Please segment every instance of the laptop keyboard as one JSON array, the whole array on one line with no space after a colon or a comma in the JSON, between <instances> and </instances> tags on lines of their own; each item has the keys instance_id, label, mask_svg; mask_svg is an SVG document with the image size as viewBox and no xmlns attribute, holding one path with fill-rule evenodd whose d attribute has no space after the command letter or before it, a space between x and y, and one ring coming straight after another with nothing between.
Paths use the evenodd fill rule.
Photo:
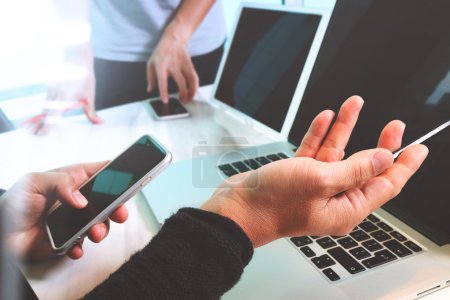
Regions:
<instances>
[{"instance_id":1,"label":"laptop keyboard","mask_svg":"<svg viewBox=\"0 0 450 300\"><path fill-rule=\"evenodd\" d=\"M329 282L338 282L343 279L350 278L354 275L386 264L406 258L423 251L423 247L412 241L399 231L375 214L371 214L358 225L354 228L352 232L345 236L311 236L293 237L288 239L303 256L310 261L314 268L320 272ZM256 169L271 162L287 158L289 157L283 153L278 153L221 165L217 167L228 177L241 173Z\"/></svg>"},{"instance_id":2,"label":"laptop keyboard","mask_svg":"<svg viewBox=\"0 0 450 300\"><path fill-rule=\"evenodd\" d=\"M289 157L286 154L282 153L272 154L255 158L247 159L242 161L238 161L227 164L219 165L218 167L228 178L239 173L243 173L251 170L255 170L266 164L279 160L284 159Z\"/></svg>"}]
</instances>

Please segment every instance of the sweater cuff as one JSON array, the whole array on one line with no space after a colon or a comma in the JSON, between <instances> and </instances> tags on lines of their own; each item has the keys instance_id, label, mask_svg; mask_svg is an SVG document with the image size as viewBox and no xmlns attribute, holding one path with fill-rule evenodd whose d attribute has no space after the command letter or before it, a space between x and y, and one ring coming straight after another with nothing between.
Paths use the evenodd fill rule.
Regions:
<instances>
[{"instance_id":1,"label":"sweater cuff","mask_svg":"<svg viewBox=\"0 0 450 300\"><path fill-rule=\"evenodd\" d=\"M178 213L190 215L196 219L203 221L209 224L209 225L213 225L215 229L219 231L224 235L229 238L230 243L232 243L236 250L240 250L240 257L245 267L250 261L253 255L253 245L251 241L247 235L243 230L237 223L230 219L221 215L211 212L199 209L191 208L183 208L178 211Z\"/></svg>"}]
</instances>

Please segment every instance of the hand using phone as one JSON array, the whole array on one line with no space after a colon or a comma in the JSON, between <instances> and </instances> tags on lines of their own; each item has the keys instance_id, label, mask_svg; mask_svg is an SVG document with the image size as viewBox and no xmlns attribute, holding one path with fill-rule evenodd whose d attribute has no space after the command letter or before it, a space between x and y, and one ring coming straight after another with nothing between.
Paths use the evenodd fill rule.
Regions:
<instances>
[{"instance_id":1,"label":"hand using phone","mask_svg":"<svg viewBox=\"0 0 450 300\"><path fill-rule=\"evenodd\" d=\"M45 220L46 228L52 248L59 254L64 254L77 244L87 235L90 228L96 224L107 220L117 207L129 200L143 187L167 167L172 158L171 153L150 136L144 135L87 181L79 188L79 193L87 199L88 204L80 209L75 209L69 205L61 203L50 210Z\"/></svg>"},{"instance_id":2,"label":"hand using phone","mask_svg":"<svg viewBox=\"0 0 450 300\"><path fill-rule=\"evenodd\" d=\"M6 237L13 253L27 260L36 261L52 257L55 253L51 246L45 229L44 222L48 212L57 200L67 204L76 209L81 209L87 205L87 201L78 191L79 186L108 163L99 161L98 163L78 164L41 173L32 173L24 176L0 198L8 220ZM90 228L87 236L95 243L100 243L109 233L109 220L102 223L97 224ZM108 219L121 224L127 220L128 212L124 205L116 208ZM67 252L68 256L73 259L78 259L83 256L82 241Z\"/></svg>"}]
</instances>

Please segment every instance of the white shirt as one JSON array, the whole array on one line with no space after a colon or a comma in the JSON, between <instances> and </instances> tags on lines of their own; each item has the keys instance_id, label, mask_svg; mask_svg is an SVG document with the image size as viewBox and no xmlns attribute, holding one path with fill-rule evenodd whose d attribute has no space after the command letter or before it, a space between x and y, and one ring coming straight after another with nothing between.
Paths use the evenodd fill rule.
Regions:
<instances>
[{"instance_id":1,"label":"white shirt","mask_svg":"<svg viewBox=\"0 0 450 300\"><path fill-rule=\"evenodd\" d=\"M92 45L95 57L109 60L135 62L148 60L158 41L165 27L180 4L181 0L91 0ZM208 53L217 48L224 42L226 35L226 25L221 0L217 0L199 26L189 41L188 50L191 56L196 56Z\"/></svg>"}]
</instances>

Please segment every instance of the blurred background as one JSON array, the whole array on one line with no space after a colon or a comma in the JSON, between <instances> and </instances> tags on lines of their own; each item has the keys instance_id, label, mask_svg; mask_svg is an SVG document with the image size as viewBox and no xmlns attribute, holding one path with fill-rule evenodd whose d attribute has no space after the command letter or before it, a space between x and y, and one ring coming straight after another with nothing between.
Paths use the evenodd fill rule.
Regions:
<instances>
[{"instance_id":1,"label":"blurred background","mask_svg":"<svg viewBox=\"0 0 450 300\"><path fill-rule=\"evenodd\" d=\"M85 76L83 66L77 66L67 55L67 48L77 49L89 46L90 41L89 8L88 0L69 1L57 0L16 0L0 2L0 39L2 43L0 59L0 117L6 118L13 127L17 127L26 120L41 113L47 98L48 87L57 81L74 79ZM260 0L258 1L244 1L254 3L293 5L306 8L331 9L334 0ZM232 28L235 16L242 0L225 0L223 4L228 30ZM81 110L74 110L73 114L81 113Z\"/></svg>"}]
</instances>

